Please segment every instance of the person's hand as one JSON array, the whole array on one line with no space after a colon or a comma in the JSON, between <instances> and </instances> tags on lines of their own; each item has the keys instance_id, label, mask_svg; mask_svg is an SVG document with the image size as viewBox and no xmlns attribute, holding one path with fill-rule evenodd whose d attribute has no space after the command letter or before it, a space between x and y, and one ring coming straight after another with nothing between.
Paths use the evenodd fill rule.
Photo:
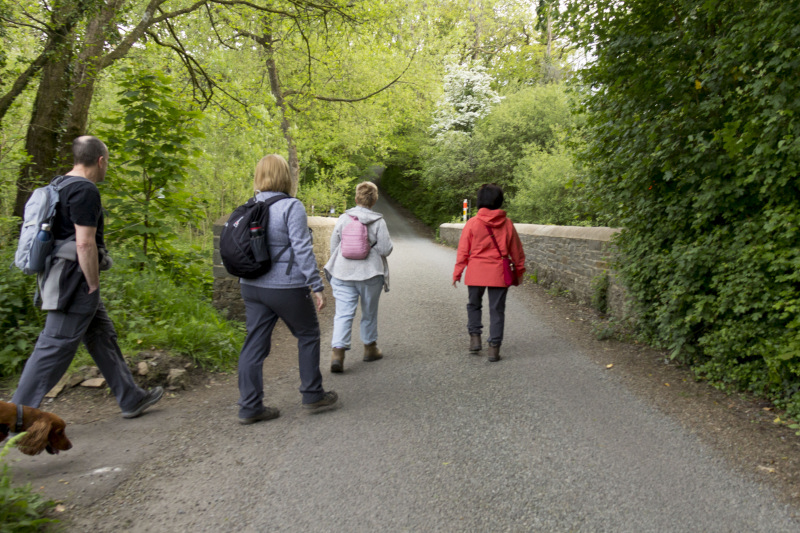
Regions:
<instances>
[{"instance_id":1,"label":"person's hand","mask_svg":"<svg viewBox=\"0 0 800 533\"><path fill-rule=\"evenodd\" d=\"M315 300L316 306L318 311L322 310L325 306L326 303L325 298L323 292L313 292L312 294Z\"/></svg>"},{"instance_id":2,"label":"person's hand","mask_svg":"<svg viewBox=\"0 0 800 533\"><path fill-rule=\"evenodd\" d=\"M454 280L452 283L452 286L455 288L457 288L457 285L459 281L458 280Z\"/></svg>"}]
</instances>

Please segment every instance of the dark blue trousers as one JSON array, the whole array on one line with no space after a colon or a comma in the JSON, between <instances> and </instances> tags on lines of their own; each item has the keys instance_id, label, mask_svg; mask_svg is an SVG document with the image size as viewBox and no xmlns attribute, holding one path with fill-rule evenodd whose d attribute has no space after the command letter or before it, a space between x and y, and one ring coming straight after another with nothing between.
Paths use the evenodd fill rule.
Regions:
<instances>
[{"instance_id":1,"label":"dark blue trousers","mask_svg":"<svg viewBox=\"0 0 800 533\"><path fill-rule=\"evenodd\" d=\"M238 366L238 379L240 395L239 404L240 408L239 417L246 418L256 416L264 410L263 399L263 362L270 353L272 332L278 319L282 319L298 342L299 369L301 382L300 389L303 403L313 403L321 399L324 394L320 369L320 328L312 296L307 288L287 289L271 289L242 284L240 287L246 310L247 336L240 354Z\"/></svg>"}]
</instances>

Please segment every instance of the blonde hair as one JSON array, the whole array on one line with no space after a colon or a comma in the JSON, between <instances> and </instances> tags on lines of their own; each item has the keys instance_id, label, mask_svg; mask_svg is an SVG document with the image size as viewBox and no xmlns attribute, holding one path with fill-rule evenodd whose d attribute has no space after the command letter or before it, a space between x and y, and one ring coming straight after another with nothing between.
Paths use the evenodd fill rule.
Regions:
<instances>
[{"instance_id":1,"label":"blonde hair","mask_svg":"<svg viewBox=\"0 0 800 533\"><path fill-rule=\"evenodd\" d=\"M280 192L292 195L294 191L294 185L288 163L281 155L275 154L270 154L262 158L257 164L255 169L253 186L255 191L263 191Z\"/></svg>"},{"instance_id":2,"label":"blonde hair","mask_svg":"<svg viewBox=\"0 0 800 533\"><path fill-rule=\"evenodd\" d=\"M356 186L356 191L355 198L356 204L369 208L372 208L378 200L378 188L373 182L362 182Z\"/></svg>"}]
</instances>

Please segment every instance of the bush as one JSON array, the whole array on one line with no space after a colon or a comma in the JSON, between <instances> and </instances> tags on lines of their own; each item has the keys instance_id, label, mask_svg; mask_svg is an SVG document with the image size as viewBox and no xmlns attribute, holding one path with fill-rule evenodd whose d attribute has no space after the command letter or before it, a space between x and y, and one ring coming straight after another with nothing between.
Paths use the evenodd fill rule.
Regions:
<instances>
[{"instance_id":1,"label":"bush","mask_svg":"<svg viewBox=\"0 0 800 533\"><path fill-rule=\"evenodd\" d=\"M583 80L594 89L586 101L589 113L588 146L581 155L587 169L583 182L611 222L624 228L617 241L622 257L618 266L628 291L640 303L640 322L655 343L670 348L673 356L693 364L699 373L722 386L750 390L786 406L794 417L800 414L797 398L800 385L800 150L800 44L800 11L787 9L779 0L699 2L682 0L668 4L654 0L622 4L604 1L571 2L571 26L587 33L574 36L596 50L596 60L583 72Z\"/></svg>"},{"instance_id":2,"label":"bush","mask_svg":"<svg viewBox=\"0 0 800 533\"><path fill-rule=\"evenodd\" d=\"M574 192L568 188L574 176L573 165L573 153L560 143L550 152L537 148L531 149L518 163L514 175L517 192L510 201L508 206L509 214L514 221L528 223L559 225L574 225L577 219Z\"/></svg>"},{"instance_id":3,"label":"bush","mask_svg":"<svg viewBox=\"0 0 800 533\"><path fill-rule=\"evenodd\" d=\"M354 193L356 178L347 176L346 172L321 168L311 178L304 181L298 192L297 197L303 204L310 215L313 206L315 216L325 216L331 213L331 209L336 214L342 214L347 208L348 203L354 203Z\"/></svg>"},{"instance_id":4,"label":"bush","mask_svg":"<svg viewBox=\"0 0 800 533\"><path fill-rule=\"evenodd\" d=\"M0 219L0 266L0 303L0 377L11 376L20 371L29 355L44 324L44 316L35 310L32 299L36 289L36 277L25 275L15 267L10 268L6 265L12 265L16 248L16 233L18 226L17 219Z\"/></svg>"},{"instance_id":5,"label":"bush","mask_svg":"<svg viewBox=\"0 0 800 533\"><path fill-rule=\"evenodd\" d=\"M556 151L558 143L563 143L563 132L577 125L581 118L572 114L570 99L564 86L559 84L550 84L522 88L517 92L508 95L501 103L494 107L489 115L479 123L475 133L481 150L478 166L478 172L481 183L492 182L502 186L513 194L519 186L517 173L520 164L525 164L524 159L531 154L538 153L550 154Z\"/></svg>"},{"instance_id":6,"label":"bush","mask_svg":"<svg viewBox=\"0 0 800 533\"><path fill-rule=\"evenodd\" d=\"M56 503L33 491L30 483L21 487L13 487L9 467L5 459L14 443L22 437L23 433L7 441L0 452L0 533L19 533L40 531L45 524L59 522L57 520L46 517L46 512L55 507Z\"/></svg>"},{"instance_id":7,"label":"bush","mask_svg":"<svg viewBox=\"0 0 800 533\"><path fill-rule=\"evenodd\" d=\"M165 275L156 271L145 270L141 271L123 263L102 275L101 288L106 307L115 325L123 351L130 353L152 345L171 352L188 356L200 366L212 370L226 370L234 367L244 338L244 325L223 319L211 304L210 299L198 294L190 285L177 283Z\"/></svg>"}]
</instances>

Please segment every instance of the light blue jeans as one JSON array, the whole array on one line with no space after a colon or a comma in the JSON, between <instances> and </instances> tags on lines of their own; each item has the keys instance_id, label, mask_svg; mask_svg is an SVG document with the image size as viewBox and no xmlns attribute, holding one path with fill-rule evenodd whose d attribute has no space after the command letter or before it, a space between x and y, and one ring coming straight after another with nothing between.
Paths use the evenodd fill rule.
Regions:
<instances>
[{"instance_id":1,"label":"light blue jeans","mask_svg":"<svg viewBox=\"0 0 800 533\"><path fill-rule=\"evenodd\" d=\"M330 281L335 302L335 311L334 324L331 347L350 349L351 341L352 325L360 297L361 303L361 311L360 334L363 344L370 344L377 341L378 333L377 329L378 323L378 307L380 295L383 289L384 277L379 275L366 280L352 281L340 280L334 277Z\"/></svg>"}]
</instances>

